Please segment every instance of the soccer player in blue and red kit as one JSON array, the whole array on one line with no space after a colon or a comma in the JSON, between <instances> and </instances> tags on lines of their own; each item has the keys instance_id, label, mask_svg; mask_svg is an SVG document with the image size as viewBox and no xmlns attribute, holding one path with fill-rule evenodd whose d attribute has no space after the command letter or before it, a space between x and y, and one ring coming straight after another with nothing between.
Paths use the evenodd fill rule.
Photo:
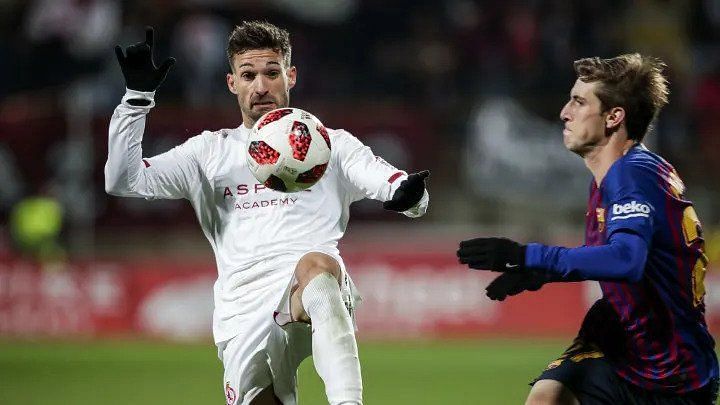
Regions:
<instances>
[{"instance_id":1,"label":"soccer player in blue and red kit","mask_svg":"<svg viewBox=\"0 0 720 405\"><path fill-rule=\"evenodd\" d=\"M573 63L578 78L560 115L565 125L563 137L566 148L582 157L593 175L586 217L586 238L584 247L569 248L532 243L525 245L503 238L478 238L461 242L458 252L459 261L474 269L504 272L486 288L489 298L500 300L527 290L536 290L549 281L598 280L604 296L589 309L574 343L534 381L526 404L714 404L717 397L718 367L713 340L705 323L704 282L707 260L703 250L702 228L692 204L685 196L685 188L676 171L668 162L642 145L641 141L668 98L667 82L662 71L665 66L660 60L636 54L626 54L611 59L587 58Z\"/></svg>"}]
</instances>

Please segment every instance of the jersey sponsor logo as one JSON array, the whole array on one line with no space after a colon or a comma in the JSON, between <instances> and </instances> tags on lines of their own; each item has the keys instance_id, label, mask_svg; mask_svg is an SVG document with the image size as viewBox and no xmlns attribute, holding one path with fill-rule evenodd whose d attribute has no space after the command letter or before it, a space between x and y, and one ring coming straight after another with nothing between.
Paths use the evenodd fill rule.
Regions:
<instances>
[{"instance_id":1,"label":"jersey sponsor logo","mask_svg":"<svg viewBox=\"0 0 720 405\"><path fill-rule=\"evenodd\" d=\"M226 186L222 187L223 200L229 205L231 204L235 210L247 210L295 205L301 196L300 192L290 195L276 192L259 183L254 184L239 184L234 187ZM311 192L311 189L306 189L302 192Z\"/></svg>"},{"instance_id":2,"label":"jersey sponsor logo","mask_svg":"<svg viewBox=\"0 0 720 405\"><path fill-rule=\"evenodd\" d=\"M289 197L287 198L280 198L267 200L251 201L237 202L233 205L235 209L246 210L260 208L265 208L275 206L281 206L294 205L298 199Z\"/></svg>"},{"instance_id":3,"label":"jersey sponsor logo","mask_svg":"<svg viewBox=\"0 0 720 405\"><path fill-rule=\"evenodd\" d=\"M238 184L236 188L236 192L234 194L230 187L225 186L223 196L224 198L231 197L235 194L240 195L245 195L250 193L257 194L265 191L268 189L263 184L257 183L253 185L243 184Z\"/></svg>"},{"instance_id":4,"label":"jersey sponsor logo","mask_svg":"<svg viewBox=\"0 0 720 405\"><path fill-rule=\"evenodd\" d=\"M236 195L241 196L249 194L257 194L267 192L272 192L273 190L267 188L264 184L258 183L254 184L238 184L234 189L228 186L224 186L223 198L233 197ZM311 192L311 189L306 189L302 192Z\"/></svg>"},{"instance_id":5,"label":"jersey sponsor logo","mask_svg":"<svg viewBox=\"0 0 720 405\"><path fill-rule=\"evenodd\" d=\"M630 218L637 217L649 217L651 209L649 204L639 203L634 200L630 202L623 204L613 204L612 209L612 216L611 221Z\"/></svg>"}]
</instances>

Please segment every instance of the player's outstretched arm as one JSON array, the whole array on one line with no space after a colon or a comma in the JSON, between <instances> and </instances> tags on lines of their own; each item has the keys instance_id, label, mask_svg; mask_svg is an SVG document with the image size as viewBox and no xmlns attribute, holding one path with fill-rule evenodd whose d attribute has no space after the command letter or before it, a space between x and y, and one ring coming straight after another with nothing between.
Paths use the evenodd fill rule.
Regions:
<instances>
[{"instance_id":1,"label":"player's outstretched arm","mask_svg":"<svg viewBox=\"0 0 720 405\"><path fill-rule=\"evenodd\" d=\"M495 271L505 273L488 286L487 290L489 298L502 300L509 295L514 295L527 290L536 290L546 283L556 281L607 280L620 280L636 282L642 277L648 251L647 242L640 236L631 232L616 232L609 237L607 245L572 248L535 244L524 245L505 238L477 238L461 242L457 254L460 263L468 265L471 269Z\"/></svg>"}]
</instances>

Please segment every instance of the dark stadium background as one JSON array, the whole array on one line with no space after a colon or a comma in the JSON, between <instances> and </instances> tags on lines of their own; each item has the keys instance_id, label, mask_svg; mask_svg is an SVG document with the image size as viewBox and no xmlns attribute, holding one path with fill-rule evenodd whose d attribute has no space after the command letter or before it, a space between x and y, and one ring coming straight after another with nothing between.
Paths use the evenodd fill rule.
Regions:
<instances>
[{"instance_id":1,"label":"dark stadium background","mask_svg":"<svg viewBox=\"0 0 720 405\"><path fill-rule=\"evenodd\" d=\"M351 273L366 298L357 320L368 404L497 404L522 402L531 379L569 343L584 311L598 293L592 283L554 286L497 304L482 296L490 275L468 272L453 259L458 240L474 235L503 235L523 240L580 245L589 176L580 159L563 150L558 113L574 80L572 60L589 56L607 57L635 51L660 57L670 65L671 100L646 143L676 166L703 221L710 263L720 263L720 137L720 3L714 0L572 1L482 1L276 0L254 1L204 0L168 1L57 0L1 1L0 9L0 404L83 403L222 403L222 374L209 333L214 260L188 204L182 201L145 201L107 197L102 187L109 117L125 90L112 47L141 41L146 24L156 28L156 61L172 55L178 62L157 94L143 145L147 155L162 152L203 130L238 126L241 118L235 100L225 89L225 41L233 25L244 19L266 19L290 30L299 78L290 103L316 114L328 127L348 129L388 161L409 171L431 169L429 215L414 221L382 211L379 203L364 201L353 206L350 227L341 247ZM720 280L711 264L707 282L707 311L713 334L720 330ZM302 403L323 403L322 388L309 360L300 369Z\"/></svg>"}]
</instances>

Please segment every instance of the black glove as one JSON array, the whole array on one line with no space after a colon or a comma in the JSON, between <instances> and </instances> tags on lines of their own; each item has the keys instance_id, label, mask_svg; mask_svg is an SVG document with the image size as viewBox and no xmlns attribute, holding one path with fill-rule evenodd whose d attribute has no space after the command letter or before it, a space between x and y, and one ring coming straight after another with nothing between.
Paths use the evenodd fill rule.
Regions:
<instances>
[{"instance_id":1,"label":"black glove","mask_svg":"<svg viewBox=\"0 0 720 405\"><path fill-rule=\"evenodd\" d=\"M499 272L521 272L525 270L525 256L526 246L505 238L477 238L460 242L460 246L457 253L460 263L467 264L471 269L489 270Z\"/></svg>"},{"instance_id":2,"label":"black glove","mask_svg":"<svg viewBox=\"0 0 720 405\"><path fill-rule=\"evenodd\" d=\"M115 52L126 82L126 87L133 90L146 92L155 91L161 84L164 80L169 70L176 61L172 57L165 60L159 68L155 66L152 57L152 51L154 39L154 32L152 27L146 27L146 38L145 42L137 43L127 47L125 56L122 49L118 44L115 48Z\"/></svg>"},{"instance_id":3,"label":"black glove","mask_svg":"<svg viewBox=\"0 0 720 405\"><path fill-rule=\"evenodd\" d=\"M382 207L385 209L399 212L403 212L415 206L421 199L425 190L425 180L430 174L429 170L425 170L420 172L411 174L400 185L396 190L391 200L384 202Z\"/></svg>"},{"instance_id":4,"label":"black glove","mask_svg":"<svg viewBox=\"0 0 720 405\"><path fill-rule=\"evenodd\" d=\"M552 281L551 277L547 273L536 270L528 269L523 272L512 272L504 273L494 279L486 288L486 296L492 300L502 301L508 296L513 296L525 291L537 291L545 284Z\"/></svg>"}]
</instances>

